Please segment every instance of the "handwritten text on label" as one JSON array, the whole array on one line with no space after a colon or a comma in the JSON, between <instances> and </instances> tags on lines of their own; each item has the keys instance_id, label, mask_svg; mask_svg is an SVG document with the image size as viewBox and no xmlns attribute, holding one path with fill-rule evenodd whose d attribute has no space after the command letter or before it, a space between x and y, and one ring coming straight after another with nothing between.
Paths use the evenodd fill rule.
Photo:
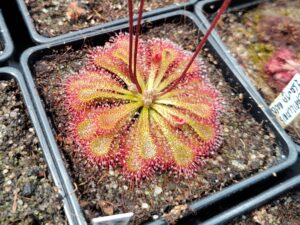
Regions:
<instances>
[{"instance_id":1,"label":"handwritten text on label","mask_svg":"<svg viewBox=\"0 0 300 225\"><path fill-rule=\"evenodd\" d=\"M272 112L276 117L280 124L284 127L288 125L296 118L300 115L300 74L296 74L286 87L283 90L270 106L270 108Z\"/></svg>"}]
</instances>

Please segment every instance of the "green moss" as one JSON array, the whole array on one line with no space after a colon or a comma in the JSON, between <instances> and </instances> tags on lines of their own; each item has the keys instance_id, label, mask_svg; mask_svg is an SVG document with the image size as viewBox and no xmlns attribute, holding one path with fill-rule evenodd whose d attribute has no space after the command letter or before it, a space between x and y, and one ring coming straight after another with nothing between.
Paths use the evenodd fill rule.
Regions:
<instances>
[{"instance_id":1,"label":"green moss","mask_svg":"<svg viewBox=\"0 0 300 225\"><path fill-rule=\"evenodd\" d=\"M260 20L261 20L262 16L261 10L257 10L255 11L251 11L247 14L250 14L244 18L248 18L247 19L251 18L251 19L255 24L259 24Z\"/></svg>"},{"instance_id":2,"label":"green moss","mask_svg":"<svg viewBox=\"0 0 300 225\"><path fill-rule=\"evenodd\" d=\"M274 47L273 46L269 44L259 43L254 43L249 46L249 57L252 62L257 66L261 68L271 56L272 55L274 51Z\"/></svg>"},{"instance_id":3,"label":"green moss","mask_svg":"<svg viewBox=\"0 0 300 225\"><path fill-rule=\"evenodd\" d=\"M278 14L284 16L290 17L291 15L291 14L288 9L283 8L279 10Z\"/></svg>"}]
</instances>

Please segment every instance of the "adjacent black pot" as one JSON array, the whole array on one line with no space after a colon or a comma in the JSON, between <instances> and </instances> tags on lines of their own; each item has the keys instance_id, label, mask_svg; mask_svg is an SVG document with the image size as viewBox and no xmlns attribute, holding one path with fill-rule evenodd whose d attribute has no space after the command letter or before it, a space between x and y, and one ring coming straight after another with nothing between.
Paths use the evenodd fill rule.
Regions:
<instances>
[{"instance_id":1,"label":"adjacent black pot","mask_svg":"<svg viewBox=\"0 0 300 225\"><path fill-rule=\"evenodd\" d=\"M210 27L210 22L208 18L212 18L211 17L217 10L221 5L223 1L217 0L207 0L199 2L195 6L195 12L196 14L200 19L203 23L206 28ZM212 36L216 42L218 46L218 48L224 57L227 63L232 65L232 69L233 68L238 71L237 72L241 74L244 80L251 86L255 89L254 85L250 84L252 83L248 77L243 69L237 61L229 52L230 52L216 31L212 31ZM235 11L237 14L237 11L243 11L248 10L255 7L260 3L264 3L264 0L258 0L250 1L242 0L240 1L233 1L229 8L228 9L229 13L231 11ZM297 149L300 153L300 145L297 145ZM263 102L264 100L260 95L260 98Z\"/></svg>"},{"instance_id":2,"label":"adjacent black pot","mask_svg":"<svg viewBox=\"0 0 300 225\"><path fill-rule=\"evenodd\" d=\"M46 140L39 120L36 113L37 109L33 103L22 74L14 68L10 67L2 67L0 70L0 80L9 80L14 79L19 87L24 101L24 105L25 105L27 109L32 123L34 127L39 140L40 145L43 150L43 153L47 163L55 185L58 189L58 192L62 199L64 206L65 211L68 212L69 208L68 200L65 196L69 197L70 193L72 195L70 192L67 196L62 184L61 179L57 171L56 162L52 157L51 152L48 146L47 140ZM69 223L72 224L74 223Z\"/></svg>"},{"instance_id":3,"label":"adjacent black pot","mask_svg":"<svg viewBox=\"0 0 300 225\"><path fill-rule=\"evenodd\" d=\"M300 186L300 175L298 175L294 177L289 179L284 182L278 184L254 197L247 200L237 205L236 206L224 211L216 216L215 216L204 222L199 223L199 225L218 225L225 224L235 218L241 217L243 215L263 205L272 201L287 192L291 189L295 187L299 188Z\"/></svg>"},{"instance_id":4,"label":"adjacent black pot","mask_svg":"<svg viewBox=\"0 0 300 225\"><path fill-rule=\"evenodd\" d=\"M284 170L294 164L297 158L297 152L293 143L281 127L276 123L267 106L252 86L247 83L233 66L227 62L219 51L219 46L213 38L210 38L206 46L211 54L216 58L219 63L219 67L226 80L230 85L234 86L238 93L243 93L245 100L244 104L249 110L256 120L263 123L273 131L276 137L277 144L282 147L283 160L276 165L268 169L238 183L225 188L221 191L198 200L189 205L189 209L195 212L226 198L244 189L273 176L273 174ZM50 53L54 50L62 49L66 44L71 46L75 49L80 49L86 41L93 46L98 45L103 45L109 38L112 34L121 30L125 32L128 28L127 24L112 27L110 30L98 30L79 36L61 40L31 48L25 51L21 58L21 64L25 74L25 78L39 119L42 124L44 138L47 140L51 155L58 172L58 176L64 180L63 186L68 200L68 210L66 210L69 220L74 224L86 224L87 222L82 215L78 202L75 196L70 177L67 173L54 137L53 131L50 125L39 94L36 87L34 80L33 66L37 60ZM180 10L145 18L142 23L149 22L153 24L158 24L165 21L171 21L176 18L185 21L190 21L198 27L200 32L205 32L205 28L199 20L191 13L187 11ZM166 224L165 220L157 220L150 224Z\"/></svg>"},{"instance_id":5,"label":"adjacent black pot","mask_svg":"<svg viewBox=\"0 0 300 225\"><path fill-rule=\"evenodd\" d=\"M35 27L34 23L32 19L25 3L24 0L17 0L17 2L18 6L26 25L32 40L36 43L39 44L44 43L48 43L56 40L60 40L61 38L65 38L83 35L85 33L91 32L95 30L106 30L106 33L111 27L122 24L129 22L127 18L116 20L109 22L93 26L94 27L85 28L81 30L75 31L53 37L47 37L40 34L38 32ZM144 17L150 17L155 15L181 9L191 9L197 1L198 0L190 0L186 2L188 3L176 4L170 5L165 7L156 9L152 11L144 13Z\"/></svg>"},{"instance_id":6,"label":"adjacent black pot","mask_svg":"<svg viewBox=\"0 0 300 225\"><path fill-rule=\"evenodd\" d=\"M1 11L0 12L0 40L3 44L4 49L0 53L0 64L4 64L11 56L13 52L13 43L6 25Z\"/></svg>"}]
</instances>

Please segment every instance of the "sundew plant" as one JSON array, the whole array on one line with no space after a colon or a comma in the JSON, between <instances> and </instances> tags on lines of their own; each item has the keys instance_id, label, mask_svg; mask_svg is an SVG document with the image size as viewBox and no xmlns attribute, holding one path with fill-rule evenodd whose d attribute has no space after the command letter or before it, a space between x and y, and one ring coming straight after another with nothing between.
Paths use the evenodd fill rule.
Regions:
<instances>
[{"instance_id":1,"label":"sundew plant","mask_svg":"<svg viewBox=\"0 0 300 225\"><path fill-rule=\"evenodd\" d=\"M203 47L220 17L229 5L230 0L225 0L209 29L202 39L194 53L186 51L176 44L168 40L155 38L146 41L139 39L139 35L144 1L141 0L135 35L133 35L133 11L132 0L129 0L129 33L120 33L114 37L103 47L97 47L91 50L88 57L88 64L77 74L71 76L64 82L66 103L71 115L70 133L74 141L86 154L88 158L102 167L113 167L121 169L123 174L136 182L152 175L157 171L166 171L176 175L191 176L221 144L222 138L219 120L220 102L220 94L206 78L202 61L197 56Z\"/></svg>"}]
</instances>

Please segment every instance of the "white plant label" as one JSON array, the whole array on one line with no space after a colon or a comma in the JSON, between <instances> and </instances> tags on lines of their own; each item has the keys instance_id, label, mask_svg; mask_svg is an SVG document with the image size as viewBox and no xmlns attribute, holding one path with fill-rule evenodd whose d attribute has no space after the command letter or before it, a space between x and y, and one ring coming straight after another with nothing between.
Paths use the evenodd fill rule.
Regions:
<instances>
[{"instance_id":1,"label":"white plant label","mask_svg":"<svg viewBox=\"0 0 300 225\"><path fill-rule=\"evenodd\" d=\"M114 215L110 216L100 217L92 219L92 224L95 225L127 225L133 215L133 213L126 213L122 214Z\"/></svg>"},{"instance_id":2,"label":"white plant label","mask_svg":"<svg viewBox=\"0 0 300 225\"><path fill-rule=\"evenodd\" d=\"M270 106L270 108L272 112L276 117L281 126L285 127L289 125L292 121L300 115L300 74L297 73L280 94L273 102Z\"/></svg>"}]
</instances>

